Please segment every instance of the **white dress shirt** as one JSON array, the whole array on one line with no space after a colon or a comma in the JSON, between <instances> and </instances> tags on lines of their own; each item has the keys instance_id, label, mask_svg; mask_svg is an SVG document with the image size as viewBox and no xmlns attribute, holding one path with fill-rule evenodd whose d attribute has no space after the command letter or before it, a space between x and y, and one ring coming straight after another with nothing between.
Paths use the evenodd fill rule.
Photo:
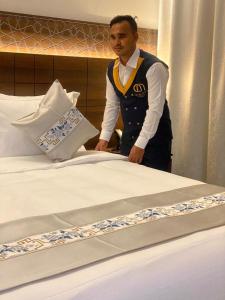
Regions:
<instances>
[{"instance_id":1,"label":"white dress shirt","mask_svg":"<svg viewBox=\"0 0 225 300\"><path fill-rule=\"evenodd\" d=\"M143 149L145 148L148 142L155 134L157 130L160 119L162 115L166 96L166 88L169 76L167 68L161 63L157 62L152 65L147 72L146 75L148 86L148 103L149 107L146 113L145 119L141 130L139 136L136 141L134 145ZM104 140L109 141L114 130L116 123L118 119L120 108L120 101L107 75L106 76L106 105L102 125L102 130L99 138ZM133 54L129 59L125 67L120 61L119 66L119 79L123 86L127 83L128 80L133 69L135 69L137 65L138 59L140 55L140 50L136 49Z\"/></svg>"}]
</instances>

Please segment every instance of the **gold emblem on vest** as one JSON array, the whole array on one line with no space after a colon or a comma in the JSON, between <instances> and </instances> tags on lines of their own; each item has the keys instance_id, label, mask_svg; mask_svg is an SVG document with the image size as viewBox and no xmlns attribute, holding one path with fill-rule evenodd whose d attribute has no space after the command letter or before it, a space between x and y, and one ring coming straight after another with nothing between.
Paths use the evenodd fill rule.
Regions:
<instances>
[{"instance_id":1,"label":"gold emblem on vest","mask_svg":"<svg viewBox=\"0 0 225 300\"><path fill-rule=\"evenodd\" d=\"M144 92L146 90L145 85L141 83L138 83L133 86L133 90L138 93Z\"/></svg>"},{"instance_id":2,"label":"gold emblem on vest","mask_svg":"<svg viewBox=\"0 0 225 300\"><path fill-rule=\"evenodd\" d=\"M134 96L141 98L144 97L146 93L146 89L144 84L142 83L136 83L138 84L134 84L133 89L134 93L135 91Z\"/></svg>"}]
</instances>

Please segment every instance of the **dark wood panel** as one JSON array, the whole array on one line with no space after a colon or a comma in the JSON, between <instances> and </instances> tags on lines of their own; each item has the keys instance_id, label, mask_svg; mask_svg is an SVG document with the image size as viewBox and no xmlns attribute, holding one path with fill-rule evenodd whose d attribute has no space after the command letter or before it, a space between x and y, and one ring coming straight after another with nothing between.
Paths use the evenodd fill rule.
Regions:
<instances>
[{"instance_id":1,"label":"dark wood panel","mask_svg":"<svg viewBox=\"0 0 225 300\"><path fill-rule=\"evenodd\" d=\"M86 116L89 121L93 124L94 124L95 127L100 130L101 129L101 125L104 111L104 106L91 107L87 106L87 111Z\"/></svg>"},{"instance_id":2,"label":"dark wood panel","mask_svg":"<svg viewBox=\"0 0 225 300\"><path fill-rule=\"evenodd\" d=\"M79 105L86 106L87 83L87 58L67 57L54 56L54 79L58 79L66 90L68 91L66 92L75 91L80 92L79 103Z\"/></svg>"},{"instance_id":3,"label":"dark wood panel","mask_svg":"<svg viewBox=\"0 0 225 300\"><path fill-rule=\"evenodd\" d=\"M90 122L94 124L95 124L96 128L101 129L101 124L103 120L103 117L105 106L87 106L87 117ZM123 127L123 125L121 115L120 115L115 127L116 128L122 129Z\"/></svg>"},{"instance_id":4,"label":"dark wood panel","mask_svg":"<svg viewBox=\"0 0 225 300\"><path fill-rule=\"evenodd\" d=\"M112 60L106 59L89 58L88 61L88 77L87 98L87 105L90 106L100 106L105 105L106 85L106 74L108 63Z\"/></svg>"},{"instance_id":5,"label":"dark wood panel","mask_svg":"<svg viewBox=\"0 0 225 300\"><path fill-rule=\"evenodd\" d=\"M86 107L78 105L76 106L82 114L86 117Z\"/></svg>"},{"instance_id":6,"label":"dark wood panel","mask_svg":"<svg viewBox=\"0 0 225 300\"><path fill-rule=\"evenodd\" d=\"M18 83L34 83L34 55L28 54L15 54L15 82Z\"/></svg>"},{"instance_id":7,"label":"dark wood panel","mask_svg":"<svg viewBox=\"0 0 225 300\"><path fill-rule=\"evenodd\" d=\"M42 95L46 94L46 93L51 85L51 83L45 83L47 84L42 83L44 84L35 84L34 89L35 96L36 95Z\"/></svg>"},{"instance_id":8,"label":"dark wood panel","mask_svg":"<svg viewBox=\"0 0 225 300\"><path fill-rule=\"evenodd\" d=\"M105 106L105 100L106 70L109 60L105 59L67 57L20 54L0 53L0 92L7 94L12 94L20 96L37 95L44 95L47 91L54 80L58 78L63 87L69 92L75 90L81 93L77 105L79 109L84 115L94 126L100 130ZM89 149L93 149L97 143L99 136L89 140L86 146ZM114 148L117 142L117 138L114 133L109 147ZM115 128L121 128L121 122Z\"/></svg>"},{"instance_id":9,"label":"dark wood panel","mask_svg":"<svg viewBox=\"0 0 225 300\"><path fill-rule=\"evenodd\" d=\"M18 96L33 96L34 94L34 84L26 83L16 83L15 86L15 95Z\"/></svg>"},{"instance_id":10,"label":"dark wood panel","mask_svg":"<svg viewBox=\"0 0 225 300\"><path fill-rule=\"evenodd\" d=\"M100 130L101 129L102 117L104 110L104 106L100 106L96 107L87 107L86 116L86 117L96 128ZM89 140L85 145L86 149L94 149L98 141L99 137L99 135L97 135L97 136Z\"/></svg>"},{"instance_id":11,"label":"dark wood panel","mask_svg":"<svg viewBox=\"0 0 225 300\"><path fill-rule=\"evenodd\" d=\"M35 55L35 83L43 84L44 83L52 83L53 81L53 65L54 61L53 60L53 56Z\"/></svg>"},{"instance_id":12,"label":"dark wood panel","mask_svg":"<svg viewBox=\"0 0 225 300\"><path fill-rule=\"evenodd\" d=\"M87 106L87 111L86 116L89 121L98 129L101 131L101 123L102 123L105 106ZM116 133L115 132L113 133L108 146L109 149L113 150L113 151L118 149L119 145L119 139ZM94 149L99 139L99 135L89 140L85 145L86 149ZM115 128L119 128L121 129L123 128L121 116L120 116L116 125Z\"/></svg>"},{"instance_id":13,"label":"dark wood panel","mask_svg":"<svg viewBox=\"0 0 225 300\"><path fill-rule=\"evenodd\" d=\"M14 95L14 82L10 83L4 82L0 82L0 93L2 93L8 95Z\"/></svg>"},{"instance_id":14,"label":"dark wood panel","mask_svg":"<svg viewBox=\"0 0 225 300\"><path fill-rule=\"evenodd\" d=\"M10 53L1 53L0 51L0 82L14 83L14 54Z\"/></svg>"},{"instance_id":15,"label":"dark wood panel","mask_svg":"<svg viewBox=\"0 0 225 300\"><path fill-rule=\"evenodd\" d=\"M62 83L68 84L74 84L76 85L80 83L82 85L86 84L86 80L84 81L82 80L86 79L87 75L87 58L71 57L67 57L55 56L54 59L54 76L58 79L62 81Z\"/></svg>"}]
</instances>

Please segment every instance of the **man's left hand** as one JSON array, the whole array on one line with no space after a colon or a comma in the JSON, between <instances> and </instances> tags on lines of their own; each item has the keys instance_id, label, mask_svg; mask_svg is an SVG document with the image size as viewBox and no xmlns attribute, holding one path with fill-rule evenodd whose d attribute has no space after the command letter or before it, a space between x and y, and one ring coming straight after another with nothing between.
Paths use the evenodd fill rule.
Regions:
<instances>
[{"instance_id":1,"label":"man's left hand","mask_svg":"<svg viewBox=\"0 0 225 300\"><path fill-rule=\"evenodd\" d=\"M128 160L131 162L135 163L139 163L139 164L141 163L143 159L144 153L145 150L141 148L134 145L131 149L130 153L128 157Z\"/></svg>"}]
</instances>

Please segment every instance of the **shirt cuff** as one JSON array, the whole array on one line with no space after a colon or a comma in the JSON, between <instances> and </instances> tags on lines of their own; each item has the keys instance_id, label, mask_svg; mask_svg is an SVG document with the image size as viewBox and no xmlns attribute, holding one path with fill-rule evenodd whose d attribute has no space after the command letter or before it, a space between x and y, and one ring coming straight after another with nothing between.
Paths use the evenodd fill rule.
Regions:
<instances>
[{"instance_id":1,"label":"shirt cuff","mask_svg":"<svg viewBox=\"0 0 225 300\"><path fill-rule=\"evenodd\" d=\"M109 131L102 130L100 134L99 140L100 139L108 141L110 140L112 133L113 132Z\"/></svg>"},{"instance_id":2,"label":"shirt cuff","mask_svg":"<svg viewBox=\"0 0 225 300\"><path fill-rule=\"evenodd\" d=\"M135 147L136 146L140 148L145 149L146 146L149 140L143 137L141 137L139 136L136 141L135 143Z\"/></svg>"}]
</instances>

